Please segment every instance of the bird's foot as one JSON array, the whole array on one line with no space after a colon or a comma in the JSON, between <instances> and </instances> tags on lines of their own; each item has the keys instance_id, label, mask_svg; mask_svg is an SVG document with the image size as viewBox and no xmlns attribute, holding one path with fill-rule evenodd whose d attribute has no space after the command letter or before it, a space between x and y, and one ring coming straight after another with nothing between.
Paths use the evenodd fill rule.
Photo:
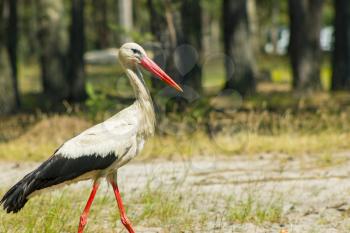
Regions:
<instances>
[{"instance_id":1,"label":"bird's foot","mask_svg":"<svg viewBox=\"0 0 350 233\"><path fill-rule=\"evenodd\" d=\"M87 216L86 214L82 214L80 217L80 221L78 231L78 233L83 233L84 227L86 226L87 222Z\"/></svg>"}]
</instances>

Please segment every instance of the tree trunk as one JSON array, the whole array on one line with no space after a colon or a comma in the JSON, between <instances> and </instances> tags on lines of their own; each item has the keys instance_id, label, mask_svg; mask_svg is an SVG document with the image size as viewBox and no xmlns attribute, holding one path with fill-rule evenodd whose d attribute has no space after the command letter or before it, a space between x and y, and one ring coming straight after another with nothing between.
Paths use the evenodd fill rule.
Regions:
<instances>
[{"instance_id":1,"label":"tree trunk","mask_svg":"<svg viewBox=\"0 0 350 233\"><path fill-rule=\"evenodd\" d=\"M20 104L20 99L18 89L18 81L17 77L18 73L17 64L17 33L18 29L17 25L17 0L8 0L8 5L9 11L7 27L7 47L10 60L11 68L12 80L12 84L14 89L16 101L16 105L19 106Z\"/></svg>"},{"instance_id":2,"label":"tree trunk","mask_svg":"<svg viewBox=\"0 0 350 233\"><path fill-rule=\"evenodd\" d=\"M180 97L174 97L167 103L167 111L183 111L189 104L191 98L195 98L195 92L200 93L202 90L202 69L201 65L202 47L202 23L200 1L190 0L186 0L175 3L169 0L159 1L147 0L148 7L151 18L150 26L155 39L160 45L154 49L155 58L156 62L164 66L167 73L185 89L187 99ZM153 80L153 90L158 91L165 88L164 85L155 80ZM192 88L194 92L186 91L186 88ZM173 97L173 92L168 93Z\"/></svg>"},{"instance_id":3,"label":"tree trunk","mask_svg":"<svg viewBox=\"0 0 350 233\"><path fill-rule=\"evenodd\" d=\"M160 44L159 48L155 49L155 59L159 62L165 64L165 68L172 78L181 84L191 87L198 92L202 92L202 69L201 65L202 47L202 39L201 12L200 1L190 0L181 1L180 9L175 9L174 5L171 1L157 2L150 0L148 0L148 6L151 18L151 30L156 40ZM154 86L158 87L159 86L155 81ZM178 12L181 14L176 14Z\"/></svg>"},{"instance_id":4,"label":"tree trunk","mask_svg":"<svg viewBox=\"0 0 350 233\"><path fill-rule=\"evenodd\" d=\"M25 59L35 57L39 57L39 49L41 49L41 45L38 42L38 29L37 25L38 19L36 11L37 11L37 0L27 0L23 1L16 1L21 3L17 5L19 15L18 20L18 25L20 25L18 35L25 35L20 38L22 45L20 50L22 59Z\"/></svg>"},{"instance_id":5,"label":"tree trunk","mask_svg":"<svg viewBox=\"0 0 350 233\"><path fill-rule=\"evenodd\" d=\"M69 61L69 66L68 77L67 77L69 85L69 101L81 101L86 99L85 83L84 60L83 58L85 49L84 23L84 0L72 0L71 16L70 38L69 55L68 59Z\"/></svg>"},{"instance_id":6,"label":"tree trunk","mask_svg":"<svg viewBox=\"0 0 350 233\"><path fill-rule=\"evenodd\" d=\"M251 35L251 40L252 48L254 56L258 55L259 53L260 46L259 27L259 22L257 9L257 5L256 0L247 0L247 11L249 24L249 28Z\"/></svg>"},{"instance_id":7,"label":"tree trunk","mask_svg":"<svg viewBox=\"0 0 350 233\"><path fill-rule=\"evenodd\" d=\"M96 1L92 1L93 11L93 17L94 27L96 31L94 46L96 49L100 49L107 48L109 47L111 43L110 42L111 38L110 37L110 31L108 27L108 5L107 0L98 0Z\"/></svg>"},{"instance_id":8,"label":"tree trunk","mask_svg":"<svg viewBox=\"0 0 350 233\"><path fill-rule=\"evenodd\" d=\"M193 50L184 48L184 49L179 48L181 57L179 57L180 67L185 67L187 68L179 72L183 75L181 83L190 87L197 92L202 93L202 67L201 63L202 53L202 10L200 5L200 1L196 0L184 0L181 7L182 35L182 39L180 42L180 47L182 43L192 46ZM187 67L190 63L194 67ZM181 50L185 50L183 54L181 54Z\"/></svg>"},{"instance_id":9,"label":"tree trunk","mask_svg":"<svg viewBox=\"0 0 350 233\"><path fill-rule=\"evenodd\" d=\"M64 10L63 1L61 0L54 1L50 0L36 0L38 28L37 36L39 43L39 51L41 74L42 83L44 94L49 97L53 101L60 101L68 96L68 89L65 76L66 76L66 64L67 40L66 26L63 22Z\"/></svg>"},{"instance_id":10,"label":"tree trunk","mask_svg":"<svg viewBox=\"0 0 350 233\"><path fill-rule=\"evenodd\" d=\"M174 51L177 45L177 37L174 24L172 12L171 6L169 1L160 2L158 1L148 0L147 3L148 8L151 19L150 25L151 31L155 39L158 44L153 48L154 55L154 59L156 63L161 65L165 70L175 81L179 82L180 80L179 74L174 64ZM152 79L152 83L153 91L158 91L165 86L158 81L160 80Z\"/></svg>"},{"instance_id":11,"label":"tree trunk","mask_svg":"<svg viewBox=\"0 0 350 233\"><path fill-rule=\"evenodd\" d=\"M226 80L225 89L232 89L237 91L242 95L253 93L255 90L255 86L254 61L251 40L249 30L247 10L247 0L237 0L233 1L229 0L223 0L223 31L224 45L225 53L233 60L226 59L225 63L226 73Z\"/></svg>"},{"instance_id":12,"label":"tree trunk","mask_svg":"<svg viewBox=\"0 0 350 233\"><path fill-rule=\"evenodd\" d=\"M274 54L278 54L278 36L279 22L278 22L280 15L280 0L273 0L272 4L271 17L271 37L271 41L273 48L273 52Z\"/></svg>"},{"instance_id":13,"label":"tree trunk","mask_svg":"<svg viewBox=\"0 0 350 233\"><path fill-rule=\"evenodd\" d=\"M118 0L118 7L119 23L122 28L123 32L121 38L120 38L122 43L124 43L130 41L130 37L129 34L132 29L133 25L132 2L132 0Z\"/></svg>"},{"instance_id":14,"label":"tree trunk","mask_svg":"<svg viewBox=\"0 0 350 233\"><path fill-rule=\"evenodd\" d=\"M341 90L350 89L350 2L347 0L334 0L335 8L335 18L334 22L335 34L335 41L333 55L333 65L332 84L331 86L332 90Z\"/></svg>"},{"instance_id":15,"label":"tree trunk","mask_svg":"<svg viewBox=\"0 0 350 233\"><path fill-rule=\"evenodd\" d=\"M11 8L10 4L8 0L0 0L0 115L11 113L13 111L17 108L16 95L16 87L14 84L11 72L11 64L10 59L7 52L6 45L8 37L7 23L10 21Z\"/></svg>"},{"instance_id":16,"label":"tree trunk","mask_svg":"<svg viewBox=\"0 0 350 233\"><path fill-rule=\"evenodd\" d=\"M323 0L289 0L290 30L290 41L289 50L293 74L293 88L296 90L308 90L319 89L321 88L320 79L321 54L320 43L320 33L322 21L322 12Z\"/></svg>"}]
</instances>

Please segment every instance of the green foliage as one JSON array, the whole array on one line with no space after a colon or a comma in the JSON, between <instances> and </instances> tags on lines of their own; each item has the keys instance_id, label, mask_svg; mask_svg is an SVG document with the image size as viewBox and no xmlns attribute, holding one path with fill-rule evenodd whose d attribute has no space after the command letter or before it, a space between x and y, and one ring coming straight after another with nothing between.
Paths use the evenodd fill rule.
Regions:
<instances>
[{"instance_id":1,"label":"green foliage","mask_svg":"<svg viewBox=\"0 0 350 233\"><path fill-rule=\"evenodd\" d=\"M90 118L94 119L97 117L98 113L104 112L111 108L113 106L112 102L108 100L106 93L102 92L97 92L94 87L91 83L87 83L86 86L86 92L88 96L87 100L86 101L86 105L88 108L88 113L90 117Z\"/></svg>"},{"instance_id":2,"label":"green foliage","mask_svg":"<svg viewBox=\"0 0 350 233\"><path fill-rule=\"evenodd\" d=\"M202 8L207 11L210 15L211 16L216 20L220 21L221 20L220 16L221 17L222 12L221 8L222 0L204 0L200 2Z\"/></svg>"},{"instance_id":3,"label":"green foliage","mask_svg":"<svg viewBox=\"0 0 350 233\"><path fill-rule=\"evenodd\" d=\"M333 25L335 13L334 10L334 5L333 7L334 1L332 0L325 0L324 8L323 13L323 23L328 26Z\"/></svg>"},{"instance_id":4,"label":"green foliage","mask_svg":"<svg viewBox=\"0 0 350 233\"><path fill-rule=\"evenodd\" d=\"M273 14L273 10L275 14L276 12L278 17L277 20L277 25L287 25L289 21L288 14L288 0L256 0L258 10L257 12L259 15L259 21L261 26L266 27L267 25L271 25L272 21L271 16Z\"/></svg>"}]
</instances>

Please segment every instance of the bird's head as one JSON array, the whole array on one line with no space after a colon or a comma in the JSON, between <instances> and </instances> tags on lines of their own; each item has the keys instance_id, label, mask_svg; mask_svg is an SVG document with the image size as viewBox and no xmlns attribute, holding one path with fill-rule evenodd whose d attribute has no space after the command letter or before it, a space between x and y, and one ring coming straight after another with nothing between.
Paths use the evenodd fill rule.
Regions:
<instances>
[{"instance_id":1,"label":"bird's head","mask_svg":"<svg viewBox=\"0 0 350 233\"><path fill-rule=\"evenodd\" d=\"M137 66L139 65L150 72L157 77L166 83L170 86L181 92L183 91L181 87L168 75L153 61L148 57L144 49L139 45L135 43L125 43L119 50L118 57L120 61L124 66L131 67Z\"/></svg>"}]
</instances>

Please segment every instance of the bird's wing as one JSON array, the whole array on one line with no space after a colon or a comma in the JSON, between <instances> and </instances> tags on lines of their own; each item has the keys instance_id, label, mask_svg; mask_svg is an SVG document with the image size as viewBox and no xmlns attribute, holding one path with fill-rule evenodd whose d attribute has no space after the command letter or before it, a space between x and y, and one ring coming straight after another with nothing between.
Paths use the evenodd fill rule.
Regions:
<instances>
[{"instance_id":1,"label":"bird's wing","mask_svg":"<svg viewBox=\"0 0 350 233\"><path fill-rule=\"evenodd\" d=\"M92 155L96 155L102 157L106 156L112 152L114 152L118 155L122 154L127 147L128 149L129 144L136 135L138 130L139 125L139 121L135 115L128 115L128 117L124 117L112 118L93 127L88 129L70 140L66 142L56 151L55 155L60 155L67 158L78 158L82 156Z\"/></svg>"}]
</instances>

